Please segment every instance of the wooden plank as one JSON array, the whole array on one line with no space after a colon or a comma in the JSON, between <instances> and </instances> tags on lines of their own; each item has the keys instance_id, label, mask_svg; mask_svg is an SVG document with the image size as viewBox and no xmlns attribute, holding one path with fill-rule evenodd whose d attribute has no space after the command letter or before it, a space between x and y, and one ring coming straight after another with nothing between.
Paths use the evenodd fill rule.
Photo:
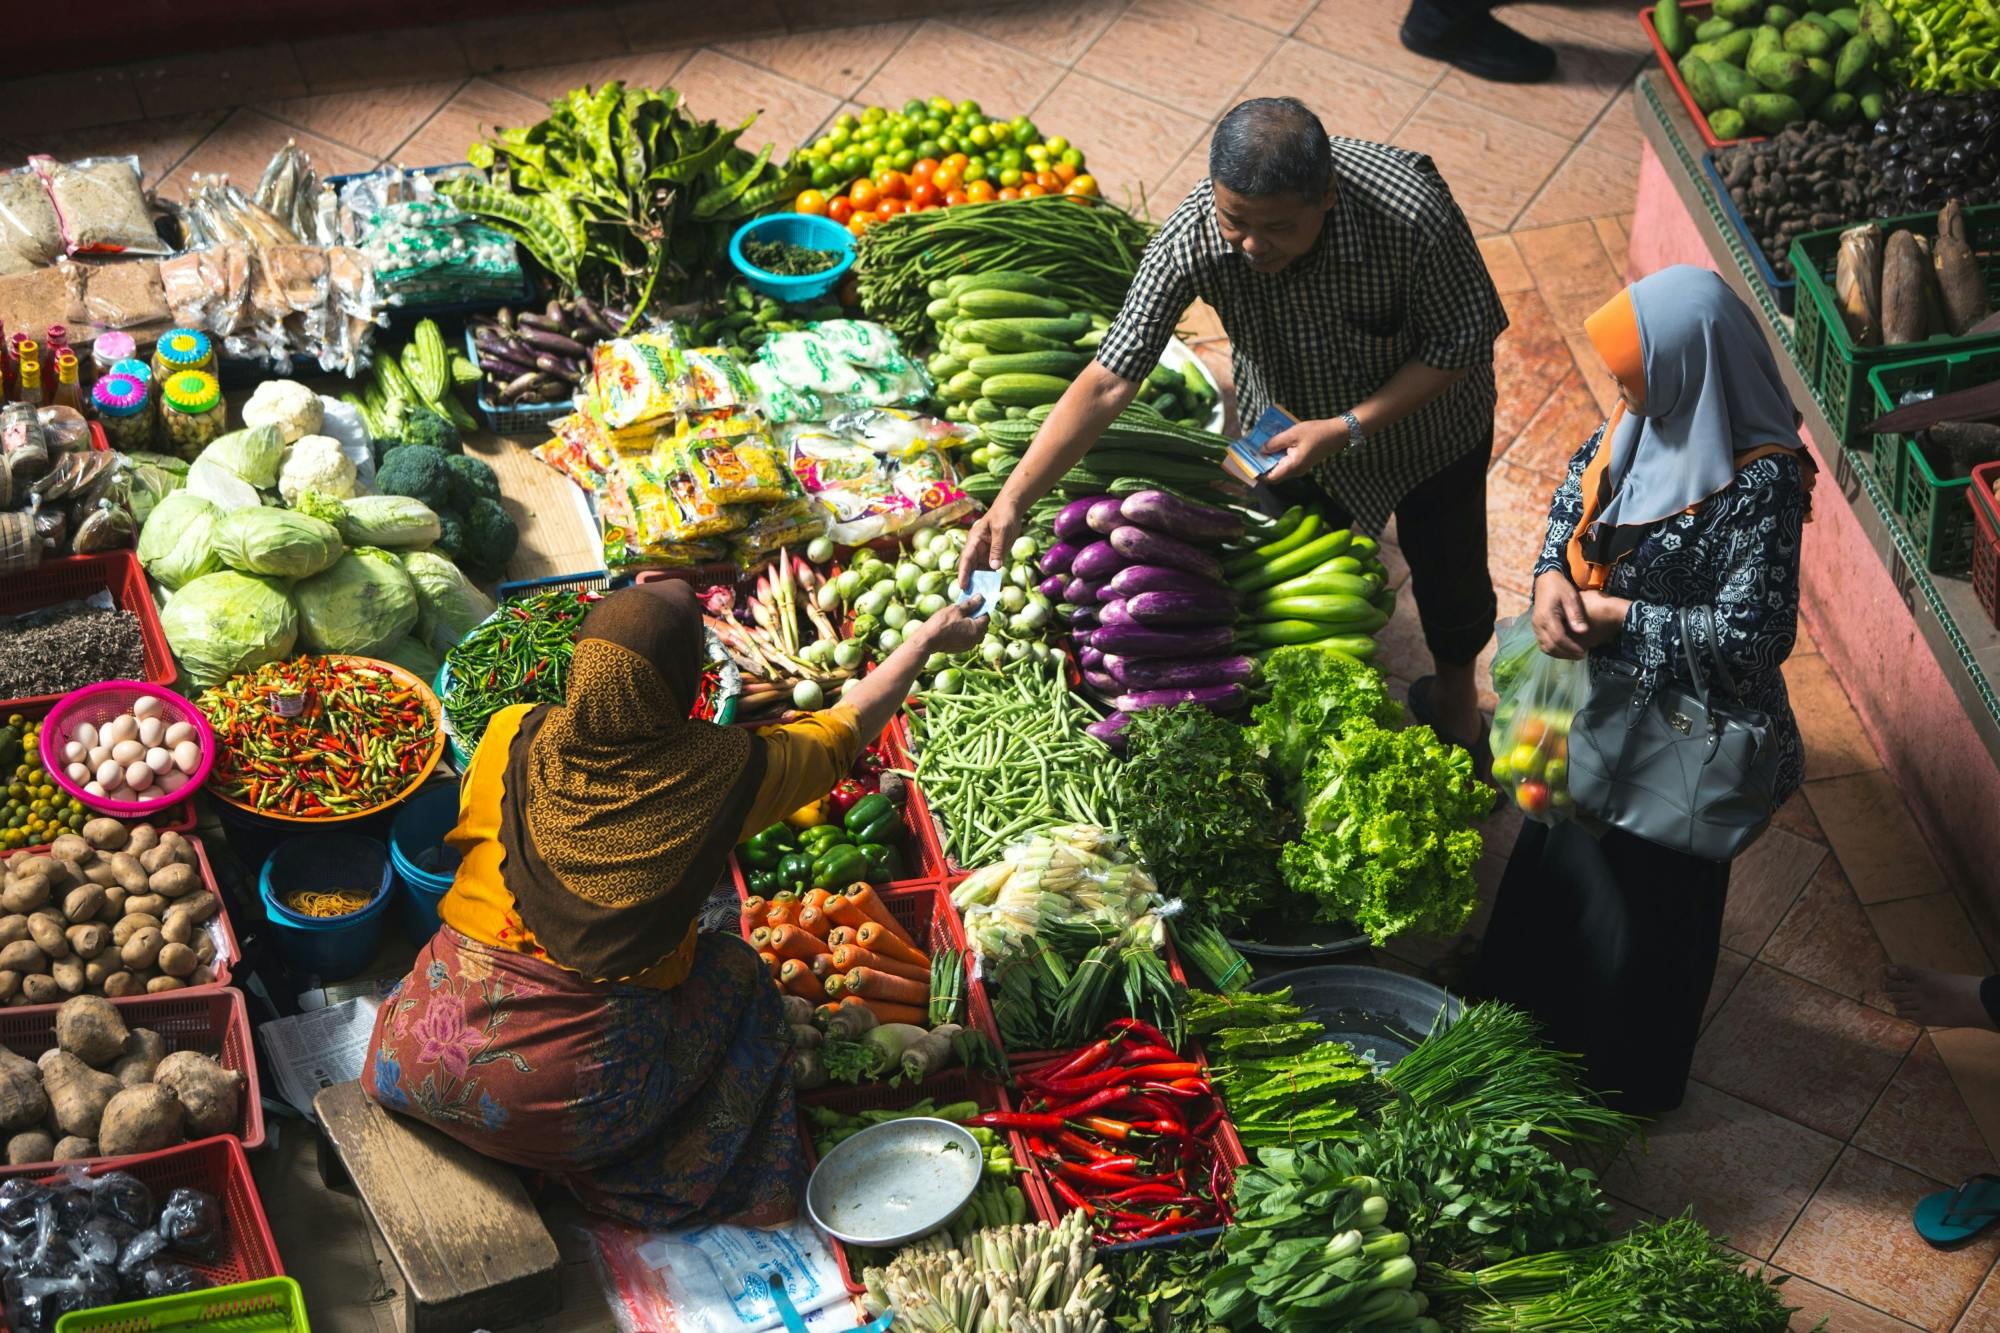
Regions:
<instances>
[{"instance_id":1,"label":"wooden plank","mask_svg":"<svg viewBox=\"0 0 2000 1333\"><path fill-rule=\"evenodd\" d=\"M528 447L542 441L534 438L505 439L482 430L463 436L464 450L493 466L500 482L503 506L519 525L521 542L505 574L508 581L581 573L601 569L605 563L596 527L588 519L578 490L571 481L535 458Z\"/></svg>"},{"instance_id":2,"label":"wooden plank","mask_svg":"<svg viewBox=\"0 0 2000 1333\"><path fill-rule=\"evenodd\" d=\"M406 1285L405 1328L412 1333L449 1333L493 1326L554 1311L560 1304L560 1255L513 1169L482 1156L426 1126L391 1116L365 1097L355 1082L324 1090L314 1101L323 1131L335 1147L389 1247Z\"/></svg>"}]
</instances>

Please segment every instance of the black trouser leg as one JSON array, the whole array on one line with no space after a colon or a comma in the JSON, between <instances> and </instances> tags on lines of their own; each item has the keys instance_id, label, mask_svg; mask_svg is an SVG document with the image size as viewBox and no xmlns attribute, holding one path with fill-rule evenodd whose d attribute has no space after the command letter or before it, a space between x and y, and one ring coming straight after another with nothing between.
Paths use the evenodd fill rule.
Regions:
<instances>
[{"instance_id":1,"label":"black trouser leg","mask_svg":"<svg viewBox=\"0 0 2000 1333\"><path fill-rule=\"evenodd\" d=\"M1980 999L1995 1027L2000 1029L2000 975L1989 975L1982 980L1980 987Z\"/></svg>"}]
</instances>

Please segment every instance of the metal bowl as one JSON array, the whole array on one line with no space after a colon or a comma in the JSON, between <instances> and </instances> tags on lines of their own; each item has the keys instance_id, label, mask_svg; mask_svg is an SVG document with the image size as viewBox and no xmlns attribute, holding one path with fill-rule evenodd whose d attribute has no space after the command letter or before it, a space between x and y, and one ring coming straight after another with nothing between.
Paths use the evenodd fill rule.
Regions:
<instances>
[{"instance_id":1,"label":"metal bowl","mask_svg":"<svg viewBox=\"0 0 2000 1333\"><path fill-rule=\"evenodd\" d=\"M964 1127L941 1119L912 1116L872 1126L843 1141L821 1160L809 1180L806 1196L808 1213L820 1228L844 1243L874 1248L896 1247L927 1235L948 1223L968 1203L981 1178L985 1160L978 1143Z\"/></svg>"}]
</instances>

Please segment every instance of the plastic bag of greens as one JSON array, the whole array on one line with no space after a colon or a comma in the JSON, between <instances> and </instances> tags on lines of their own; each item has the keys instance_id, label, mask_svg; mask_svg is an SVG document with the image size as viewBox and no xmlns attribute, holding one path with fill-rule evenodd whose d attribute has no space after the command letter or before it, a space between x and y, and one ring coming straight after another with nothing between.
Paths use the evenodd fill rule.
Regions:
<instances>
[{"instance_id":1,"label":"plastic bag of greens","mask_svg":"<svg viewBox=\"0 0 2000 1333\"><path fill-rule=\"evenodd\" d=\"M409 634L417 622L418 602L415 584L392 553L366 546L351 551L326 570L293 586L299 614L300 641L309 652L373 655Z\"/></svg>"},{"instance_id":2,"label":"plastic bag of greens","mask_svg":"<svg viewBox=\"0 0 2000 1333\"><path fill-rule=\"evenodd\" d=\"M158 502L140 532L136 552L146 573L167 589L174 590L224 567L214 545L214 529L222 514L212 503L189 490L173 491Z\"/></svg>"},{"instance_id":3,"label":"plastic bag of greens","mask_svg":"<svg viewBox=\"0 0 2000 1333\"><path fill-rule=\"evenodd\" d=\"M453 561L433 551L404 551L401 560L417 591L419 608L416 637L442 653L448 651L470 630L493 613L496 604L473 584Z\"/></svg>"},{"instance_id":4,"label":"plastic bag of greens","mask_svg":"<svg viewBox=\"0 0 2000 1333\"><path fill-rule=\"evenodd\" d=\"M192 580L177 591L160 617L162 626L182 673L184 693L206 688L238 672L290 655L297 639L299 619L279 582L223 570Z\"/></svg>"},{"instance_id":5,"label":"plastic bag of greens","mask_svg":"<svg viewBox=\"0 0 2000 1333\"><path fill-rule=\"evenodd\" d=\"M275 488L285 448L283 434L277 425L267 424L247 428L223 435L208 445L198 457L196 465L206 462L220 466L254 488L269 489Z\"/></svg>"},{"instance_id":6,"label":"plastic bag of greens","mask_svg":"<svg viewBox=\"0 0 2000 1333\"><path fill-rule=\"evenodd\" d=\"M214 547L222 562L238 572L291 579L307 578L326 569L342 556L343 546L336 528L318 518L285 509L260 507L239 509L222 517L215 525Z\"/></svg>"},{"instance_id":7,"label":"plastic bag of greens","mask_svg":"<svg viewBox=\"0 0 2000 1333\"><path fill-rule=\"evenodd\" d=\"M1493 756L1493 779L1529 817L1548 824L1570 816L1572 809L1567 784L1567 740L1572 719L1589 695L1588 661L1548 657L1537 645L1529 612L1500 623L1493 674L1498 701L1489 735Z\"/></svg>"}]
</instances>

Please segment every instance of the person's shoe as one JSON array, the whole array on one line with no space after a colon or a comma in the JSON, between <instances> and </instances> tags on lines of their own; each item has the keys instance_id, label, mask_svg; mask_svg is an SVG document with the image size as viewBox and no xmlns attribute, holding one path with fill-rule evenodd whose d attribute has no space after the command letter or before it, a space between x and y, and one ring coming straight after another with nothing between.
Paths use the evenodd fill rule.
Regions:
<instances>
[{"instance_id":1,"label":"person's shoe","mask_svg":"<svg viewBox=\"0 0 2000 1333\"><path fill-rule=\"evenodd\" d=\"M1482 14L1437 32L1406 21L1399 32L1403 46L1422 57L1445 62L1473 77L1488 81L1510 83L1536 83L1548 79L1556 69L1555 49L1506 26L1488 14Z\"/></svg>"}]
</instances>

